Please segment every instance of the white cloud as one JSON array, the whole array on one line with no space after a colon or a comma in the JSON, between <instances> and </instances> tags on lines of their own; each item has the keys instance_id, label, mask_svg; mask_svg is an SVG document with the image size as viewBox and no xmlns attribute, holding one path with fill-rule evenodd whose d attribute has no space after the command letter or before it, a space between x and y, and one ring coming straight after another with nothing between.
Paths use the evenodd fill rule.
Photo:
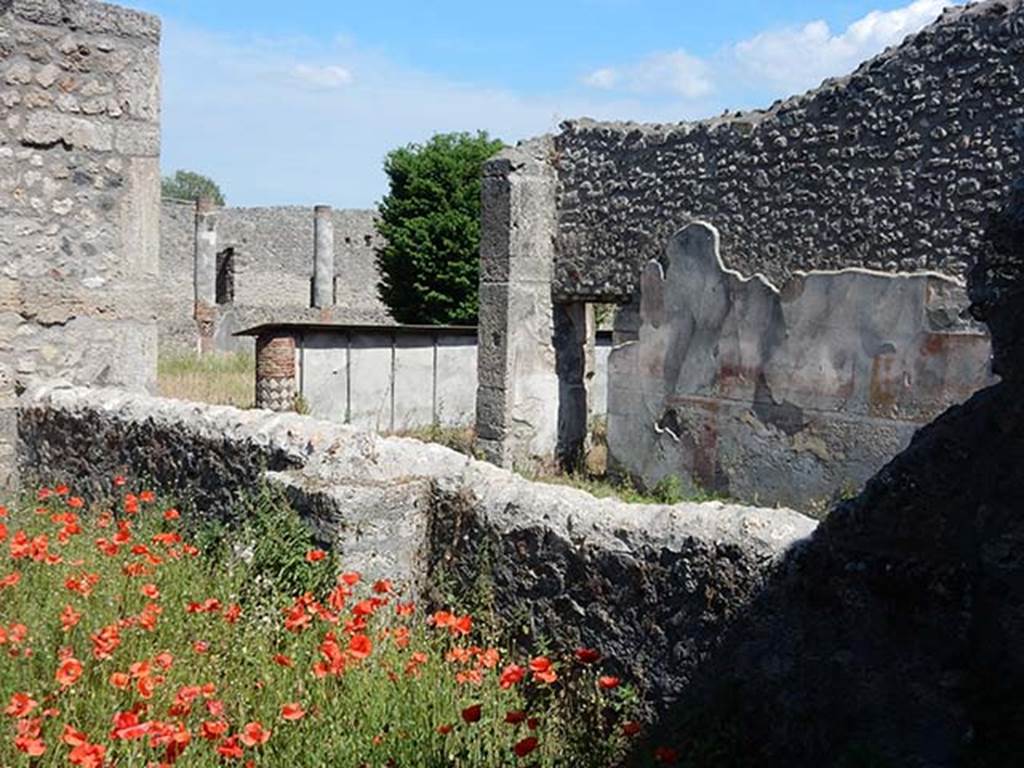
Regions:
<instances>
[{"instance_id":1,"label":"white cloud","mask_svg":"<svg viewBox=\"0 0 1024 768\"><path fill-rule=\"evenodd\" d=\"M816 20L797 26L765 31L749 39L724 48L709 58L698 58L682 50L652 54L628 64L596 69L582 78L582 84L594 89L648 95L668 95L693 100L713 93L727 105L740 92L771 93L773 97L783 97L815 87L824 79L848 73L861 63L934 21L946 5L964 0L915 0L906 6L889 11L872 11L839 32L834 32L826 21ZM749 104L730 103L730 107L753 106Z\"/></svg>"},{"instance_id":2,"label":"white cloud","mask_svg":"<svg viewBox=\"0 0 1024 768\"><path fill-rule=\"evenodd\" d=\"M621 89L635 94L651 94L666 93L694 100L713 91L710 68L706 62L681 50L671 52L652 54L627 67L619 69L609 67L598 69L583 78L584 85L603 90Z\"/></svg>"},{"instance_id":3,"label":"white cloud","mask_svg":"<svg viewBox=\"0 0 1024 768\"><path fill-rule=\"evenodd\" d=\"M796 91L816 86L824 79L852 71L857 65L937 19L948 0L916 0L906 6L890 11L873 11L836 34L825 21L815 20L800 26L767 31L735 45L726 56L732 59L746 78L769 83Z\"/></svg>"},{"instance_id":4,"label":"white cloud","mask_svg":"<svg viewBox=\"0 0 1024 768\"><path fill-rule=\"evenodd\" d=\"M618 71L612 68L602 68L595 71L583 78L583 83L591 87L603 90L609 90L615 87L620 81L620 75Z\"/></svg>"},{"instance_id":5,"label":"white cloud","mask_svg":"<svg viewBox=\"0 0 1024 768\"><path fill-rule=\"evenodd\" d=\"M352 73L346 68L335 65L318 66L300 63L293 67L292 72L298 80L315 87L330 89L340 88L351 83L353 79Z\"/></svg>"},{"instance_id":6,"label":"white cloud","mask_svg":"<svg viewBox=\"0 0 1024 768\"><path fill-rule=\"evenodd\" d=\"M166 173L182 167L205 173L218 180L232 205L331 204L340 207L370 207L387 190L382 161L388 151L411 142L423 142L436 132L485 130L509 143L556 130L560 120L587 115L597 119L631 118L661 122L697 118L700 112L611 94L590 100L569 92L519 94L515 91L456 82L398 65L386 56L345 39L322 43L300 38L254 39L218 35L168 19L163 26L163 167ZM317 72L318 87L298 87L299 72ZM339 75L320 77L328 65L352 74L348 83Z\"/></svg>"}]
</instances>

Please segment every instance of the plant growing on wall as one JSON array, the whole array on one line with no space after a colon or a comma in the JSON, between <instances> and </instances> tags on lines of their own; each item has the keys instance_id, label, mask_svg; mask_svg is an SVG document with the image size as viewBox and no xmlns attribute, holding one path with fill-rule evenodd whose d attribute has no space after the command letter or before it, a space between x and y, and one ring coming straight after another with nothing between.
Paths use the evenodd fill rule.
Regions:
<instances>
[{"instance_id":1,"label":"plant growing on wall","mask_svg":"<svg viewBox=\"0 0 1024 768\"><path fill-rule=\"evenodd\" d=\"M377 292L399 322L431 324L475 324L477 316L480 226L480 182L483 163L503 147L502 142L490 138L486 132L438 134L424 144L414 144L391 151L385 161L385 171L390 181L390 192L380 204L380 217L376 227L387 243L377 251L377 262L381 277Z\"/></svg>"},{"instance_id":2,"label":"plant growing on wall","mask_svg":"<svg viewBox=\"0 0 1024 768\"><path fill-rule=\"evenodd\" d=\"M178 170L171 176L163 177L161 183L161 197L182 200L195 200L201 197L209 198L217 205L222 207L225 203L225 198L217 183L208 177L192 171Z\"/></svg>"}]
</instances>

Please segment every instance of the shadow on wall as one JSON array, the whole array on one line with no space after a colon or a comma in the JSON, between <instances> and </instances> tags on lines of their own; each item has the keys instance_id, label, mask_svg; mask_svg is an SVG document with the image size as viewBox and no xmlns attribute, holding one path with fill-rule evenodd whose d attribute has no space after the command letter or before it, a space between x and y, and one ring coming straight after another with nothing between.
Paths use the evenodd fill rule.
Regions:
<instances>
[{"instance_id":1,"label":"shadow on wall","mask_svg":"<svg viewBox=\"0 0 1024 768\"><path fill-rule=\"evenodd\" d=\"M1024 519L1020 509L1024 491L1024 323L1024 182L1015 187L1010 208L993 223L990 246L971 272L972 312L987 322L993 335L994 363L1005 379L945 413L915 436L910 447L875 476L860 496L839 506L802 547L791 553L736 623L681 704L654 732L671 732L697 765L798 766L1000 766L1019 765L1020 737L1024 727Z\"/></svg>"},{"instance_id":2,"label":"shadow on wall","mask_svg":"<svg viewBox=\"0 0 1024 768\"><path fill-rule=\"evenodd\" d=\"M717 231L709 224L694 223L670 238L663 261L649 261L642 276L639 308L620 310L618 342L609 362L609 451L612 468L649 488L675 475L689 485L763 504L779 504L805 510L827 507L827 501L858 487L909 443L914 431L947 408L994 381L989 372L990 341L983 328L966 318L966 294L962 282L933 273L887 274L858 269L797 274L778 289L760 275L749 278L723 266Z\"/></svg>"}]
</instances>

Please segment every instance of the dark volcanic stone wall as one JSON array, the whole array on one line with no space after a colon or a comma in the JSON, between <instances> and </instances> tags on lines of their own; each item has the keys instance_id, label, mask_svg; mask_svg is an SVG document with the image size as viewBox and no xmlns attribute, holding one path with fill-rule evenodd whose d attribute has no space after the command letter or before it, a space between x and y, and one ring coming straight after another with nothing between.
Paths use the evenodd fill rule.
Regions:
<instances>
[{"instance_id":1,"label":"dark volcanic stone wall","mask_svg":"<svg viewBox=\"0 0 1024 768\"><path fill-rule=\"evenodd\" d=\"M559 225L555 291L559 297L623 298L634 293L643 263L661 255L668 237L695 218L708 220L720 230L727 263L747 273L760 271L777 283L797 270L860 266L887 271L933 269L962 277L968 256L978 250L981 227L1021 169L1024 135L1024 5L1021 0L990 0L950 10L935 24L860 67L854 74L767 110L697 123L664 126L567 122L556 140L555 162L559 171Z\"/></svg>"}]
</instances>

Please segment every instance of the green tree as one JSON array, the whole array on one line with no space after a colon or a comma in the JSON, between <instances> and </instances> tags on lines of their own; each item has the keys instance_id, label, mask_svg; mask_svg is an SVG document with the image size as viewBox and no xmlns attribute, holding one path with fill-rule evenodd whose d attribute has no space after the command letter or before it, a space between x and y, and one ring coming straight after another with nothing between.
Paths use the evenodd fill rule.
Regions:
<instances>
[{"instance_id":1,"label":"green tree","mask_svg":"<svg viewBox=\"0 0 1024 768\"><path fill-rule=\"evenodd\" d=\"M193 200L203 197L208 197L221 207L225 204L225 199L218 185L210 178L198 173L182 170L178 170L171 176L162 177L161 191L162 197L183 200Z\"/></svg>"},{"instance_id":2,"label":"green tree","mask_svg":"<svg viewBox=\"0 0 1024 768\"><path fill-rule=\"evenodd\" d=\"M387 244L377 250L377 263L381 276L377 291L398 322L430 324L474 324L477 319L480 229L480 191L482 164L504 146L501 141L491 139L486 132L436 134L427 144L414 144L391 151L385 161L385 171L390 181L390 192L381 203L377 228Z\"/></svg>"}]
</instances>

